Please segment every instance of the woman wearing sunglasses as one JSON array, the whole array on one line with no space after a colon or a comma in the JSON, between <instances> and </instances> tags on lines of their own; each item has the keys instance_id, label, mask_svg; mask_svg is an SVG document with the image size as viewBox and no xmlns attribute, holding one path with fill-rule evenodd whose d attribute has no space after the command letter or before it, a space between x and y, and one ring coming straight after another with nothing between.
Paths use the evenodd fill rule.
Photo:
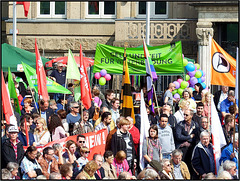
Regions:
<instances>
[{"instance_id":1,"label":"woman wearing sunglasses","mask_svg":"<svg viewBox=\"0 0 240 181\"><path fill-rule=\"evenodd\" d=\"M89 152L90 154L89 148L88 148L85 146L84 146L80 148L80 152L81 156L80 159L79 157L77 161L78 165L78 169L81 170L83 166L87 164L89 161L87 158L89 156Z\"/></svg>"}]
</instances>

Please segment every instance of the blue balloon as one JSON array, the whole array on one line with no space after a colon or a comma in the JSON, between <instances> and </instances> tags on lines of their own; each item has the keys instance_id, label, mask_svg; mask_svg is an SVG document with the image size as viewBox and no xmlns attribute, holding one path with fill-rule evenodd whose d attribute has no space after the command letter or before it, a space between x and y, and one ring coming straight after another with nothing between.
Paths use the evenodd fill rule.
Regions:
<instances>
[{"instance_id":1,"label":"blue balloon","mask_svg":"<svg viewBox=\"0 0 240 181\"><path fill-rule=\"evenodd\" d=\"M191 72L195 70L195 68L194 64L190 63L189 62L186 66L186 70L190 72Z\"/></svg>"},{"instance_id":2,"label":"blue balloon","mask_svg":"<svg viewBox=\"0 0 240 181\"><path fill-rule=\"evenodd\" d=\"M195 91L196 90L192 87L189 87L193 90L191 91Z\"/></svg>"},{"instance_id":3,"label":"blue balloon","mask_svg":"<svg viewBox=\"0 0 240 181\"><path fill-rule=\"evenodd\" d=\"M198 83L202 83L202 79L201 78L197 78L198 82Z\"/></svg>"},{"instance_id":4,"label":"blue balloon","mask_svg":"<svg viewBox=\"0 0 240 181\"><path fill-rule=\"evenodd\" d=\"M205 83L201 83L201 84L204 90L206 88L206 84Z\"/></svg>"}]
</instances>

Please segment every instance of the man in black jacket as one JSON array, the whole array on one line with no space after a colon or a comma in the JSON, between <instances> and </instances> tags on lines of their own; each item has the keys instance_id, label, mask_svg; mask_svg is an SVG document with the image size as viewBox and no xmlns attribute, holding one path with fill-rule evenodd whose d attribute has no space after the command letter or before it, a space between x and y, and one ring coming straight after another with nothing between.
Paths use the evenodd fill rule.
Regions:
<instances>
[{"instance_id":1,"label":"man in black jacket","mask_svg":"<svg viewBox=\"0 0 240 181\"><path fill-rule=\"evenodd\" d=\"M212 144L210 142L210 136L209 132L205 131L203 131L200 135L200 141L195 147L192 154L192 165L195 172L195 178L193 177L192 179L200 179L204 178L207 174L211 172L214 174L215 174L215 166L213 150Z\"/></svg>"},{"instance_id":2,"label":"man in black jacket","mask_svg":"<svg viewBox=\"0 0 240 181\"><path fill-rule=\"evenodd\" d=\"M8 128L9 138L3 143L2 150L2 168L6 168L7 164L10 162L15 162L19 164L19 166L24 156L24 152L23 145L19 140L18 138L18 134L19 130L18 130L17 126L11 126Z\"/></svg>"},{"instance_id":3,"label":"man in black jacket","mask_svg":"<svg viewBox=\"0 0 240 181\"><path fill-rule=\"evenodd\" d=\"M46 120L47 126L49 122L49 120L48 120L51 115L55 113L54 112L49 106L49 102L47 101L45 101L41 99L39 104L40 110L40 116Z\"/></svg>"},{"instance_id":4,"label":"man in black jacket","mask_svg":"<svg viewBox=\"0 0 240 181\"><path fill-rule=\"evenodd\" d=\"M111 150L114 154L114 156L115 156L117 152L121 150L125 151L127 157L126 158L130 168L133 174L134 167L135 169L137 160L136 159L136 155L134 147L134 144L132 136L128 131L130 123L127 119L123 118L125 119L121 119L118 125L119 125L119 129L113 135L111 141Z\"/></svg>"}]
</instances>

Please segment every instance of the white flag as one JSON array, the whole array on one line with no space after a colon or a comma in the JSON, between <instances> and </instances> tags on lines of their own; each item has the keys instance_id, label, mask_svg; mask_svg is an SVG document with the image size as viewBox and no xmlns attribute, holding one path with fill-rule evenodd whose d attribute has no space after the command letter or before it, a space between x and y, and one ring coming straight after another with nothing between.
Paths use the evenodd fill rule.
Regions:
<instances>
[{"instance_id":1,"label":"white flag","mask_svg":"<svg viewBox=\"0 0 240 181\"><path fill-rule=\"evenodd\" d=\"M147 113L145 104L143 90L141 90L141 102L140 109L141 115L140 113L141 117L141 121L140 136L140 145L139 154L140 158L139 161L140 159L139 165L140 163L140 167L143 171L144 167L144 158L142 154L143 144L143 140L147 137L149 136L148 131L150 127L150 123L149 122Z\"/></svg>"},{"instance_id":2,"label":"white flag","mask_svg":"<svg viewBox=\"0 0 240 181\"><path fill-rule=\"evenodd\" d=\"M238 68L239 64L238 66L239 57L238 52L239 50L237 46L236 57L236 78L235 91L235 99L238 100Z\"/></svg>"},{"instance_id":3,"label":"white flag","mask_svg":"<svg viewBox=\"0 0 240 181\"><path fill-rule=\"evenodd\" d=\"M226 145L226 142L223 131L219 118L215 105L213 101L213 95L211 98L211 125L212 141L214 154L214 158L216 170L218 173L219 165L219 160L221 156L221 148Z\"/></svg>"}]
</instances>

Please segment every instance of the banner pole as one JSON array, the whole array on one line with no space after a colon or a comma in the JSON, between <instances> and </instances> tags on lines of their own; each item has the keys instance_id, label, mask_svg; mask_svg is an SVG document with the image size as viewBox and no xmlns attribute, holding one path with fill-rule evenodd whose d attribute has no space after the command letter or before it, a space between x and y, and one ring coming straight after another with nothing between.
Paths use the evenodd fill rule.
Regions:
<instances>
[{"instance_id":1,"label":"banner pole","mask_svg":"<svg viewBox=\"0 0 240 181\"><path fill-rule=\"evenodd\" d=\"M233 141L232 145L233 143L233 148L232 153L234 153L235 137L235 135L236 129L235 131L236 121L236 113L237 109L236 108L237 104L236 106L236 97L235 100L234 107L235 105L234 112L234 122L233 135L233 139L232 143Z\"/></svg>"},{"instance_id":2,"label":"banner pole","mask_svg":"<svg viewBox=\"0 0 240 181\"><path fill-rule=\"evenodd\" d=\"M30 90L34 103L38 114L39 114L39 113L35 99L32 92L31 87Z\"/></svg>"},{"instance_id":3,"label":"banner pole","mask_svg":"<svg viewBox=\"0 0 240 181\"><path fill-rule=\"evenodd\" d=\"M64 97L63 106L63 110L65 110L65 104L66 94L64 92ZM66 88L67 80L68 80L66 77L65 86L65 90Z\"/></svg>"}]
</instances>

